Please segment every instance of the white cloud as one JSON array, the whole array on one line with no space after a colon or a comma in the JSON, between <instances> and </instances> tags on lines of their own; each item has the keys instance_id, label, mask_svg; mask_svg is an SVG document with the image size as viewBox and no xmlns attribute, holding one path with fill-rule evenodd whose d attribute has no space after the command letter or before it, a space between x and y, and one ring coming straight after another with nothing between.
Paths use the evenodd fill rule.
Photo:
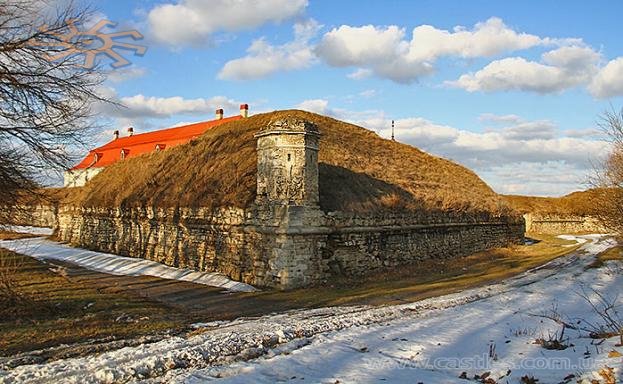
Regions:
<instances>
[{"instance_id":1,"label":"white cloud","mask_svg":"<svg viewBox=\"0 0 623 384\"><path fill-rule=\"evenodd\" d=\"M217 96L207 99L203 98L187 99L179 96L169 97L147 97L141 94L128 97L124 97L120 99L120 103L127 108L122 110L121 115L127 117L167 118L176 115L212 115L217 108L223 108L229 111L236 111L240 103L222 96Z\"/></svg>"},{"instance_id":2,"label":"white cloud","mask_svg":"<svg viewBox=\"0 0 623 384\"><path fill-rule=\"evenodd\" d=\"M374 89L368 89L358 93L359 96L365 98L371 98L377 95L378 92Z\"/></svg>"},{"instance_id":3,"label":"white cloud","mask_svg":"<svg viewBox=\"0 0 623 384\"><path fill-rule=\"evenodd\" d=\"M299 69L309 67L315 60L315 56L309 44L309 40L315 36L320 27L316 21L309 20L303 23L298 23L294 25L294 31L295 37L293 41L280 46L274 46L266 42L264 38L255 40L247 50L247 56L229 61L225 64L219 73L217 78L232 80L245 80L261 78L280 71L285 71Z\"/></svg>"},{"instance_id":4,"label":"white cloud","mask_svg":"<svg viewBox=\"0 0 623 384\"><path fill-rule=\"evenodd\" d=\"M373 74L372 70L368 69L359 68L347 75L348 78L355 80L361 80L369 77Z\"/></svg>"},{"instance_id":5,"label":"white cloud","mask_svg":"<svg viewBox=\"0 0 623 384\"><path fill-rule=\"evenodd\" d=\"M599 129L593 128L588 128L586 129L582 129L578 130L574 129L564 131L565 136L570 137L575 137L579 138L586 137L599 137L603 136L603 134Z\"/></svg>"},{"instance_id":6,"label":"white cloud","mask_svg":"<svg viewBox=\"0 0 623 384\"><path fill-rule=\"evenodd\" d=\"M471 58L492 56L507 52L526 49L546 43L551 43L551 39L543 39L538 36L524 33L519 33L507 27L500 18L493 17L484 22L477 23L471 31L461 26L455 27L453 32L439 29L429 25L423 25L416 27L413 31L409 55L411 59L418 60L430 61L442 56L456 56L464 58Z\"/></svg>"},{"instance_id":7,"label":"white cloud","mask_svg":"<svg viewBox=\"0 0 623 384\"><path fill-rule=\"evenodd\" d=\"M589 47L578 46L562 47L542 54L542 63L527 60L521 57L512 57L494 61L475 73L465 74L455 81L446 82L446 84L464 89L470 92L481 91L487 92L512 90L529 91L543 94L558 92L589 82L597 70L597 64L601 56Z\"/></svg>"},{"instance_id":8,"label":"white cloud","mask_svg":"<svg viewBox=\"0 0 623 384\"><path fill-rule=\"evenodd\" d=\"M407 56L409 45L404 39L405 30L396 26L378 27L370 25L359 27L343 25L326 33L315 50L316 54L330 66L343 67L357 66L359 68L348 76L355 79L366 77L371 74L391 79L397 82L411 82L420 76L432 73L432 66L426 62L408 61Z\"/></svg>"},{"instance_id":9,"label":"white cloud","mask_svg":"<svg viewBox=\"0 0 623 384\"><path fill-rule=\"evenodd\" d=\"M280 22L294 17L301 14L306 8L308 0L213 0L209 1L199 0L181 0L173 4L159 4L148 13L148 22L152 33L157 40L175 46L190 44L201 45L208 43L212 34L219 31L235 31L253 28L269 22Z\"/></svg>"},{"instance_id":10,"label":"white cloud","mask_svg":"<svg viewBox=\"0 0 623 384\"><path fill-rule=\"evenodd\" d=\"M144 120L169 118L176 115L184 115L205 116L212 118L216 109L221 108L225 109L226 115L233 114L237 114L240 102L223 96L216 96L209 98L205 98L187 99L179 96L167 97L161 97L147 96L139 94L133 96L121 97L118 96L115 89L110 87L101 87L98 91L99 95L118 104L100 103L95 106L97 112L106 118L127 119L131 121L136 121L138 125L144 125Z\"/></svg>"},{"instance_id":11,"label":"white cloud","mask_svg":"<svg viewBox=\"0 0 623 384\"><path fill-rule=\"evenodd\" d=\"M329 103L328 100L322 99L308 99L310 100L305 100L297 105L296 104L296 108L299 109L315 113L326 115L333 115L328 108Z\"/></svg>"},{"instance_id":12,"label":"white cloud","mask_svg":"<svg viewBox=\"0 0 623 384\"><path fill-rule=\"evenodd\" d=\"M538 120L536 121L519 121L512 125L504 128L500 132L507 138L513 140L522 140L545 139L552 139L556 136L558 129L556 125L552 122L547 120ZM497 132L494 130L487 130L490 132Z\"/></svg>"},{"instance_id":13,"label":"white cloud","mask_svg":"<svg viewBox=\"0 0 623 384\"><path fill-rule=\"evenodd\" d=\"M126 68L115 69L111 70L106 73L108 80L114 83L118 83L126 81L144 76L148 72L145 68L133 66L132 67Z\"/></svg>"},{"instance_id":14,"label":"white cloud","mask_svg":"<svg viewBox=\"0 0 623 384\"><path fill-rule=\"evenodd\" d=\"M511 194L545 196L559 196L567 194L574 191L581 190L586 188L587 175L588 170L570 167L565 161L551 161L542 163L531 163L521 162L491 167L487 169L478 170L479 175L489 182L489 183L498 193L507 194Z\"/></svg>"},{"instance_id":15,"label":"white cloud","mask_svg":"<svg viewBox=\"0 0 623 384\"><path fill-rule=\"evenodd\" d=\"M350 74L350 78L359 79L372 74L401 83L410 83L422 76L432 74L435 62L440 57L447 56L470 58L492 56L507 52L525 49L539 45L565 44L570 42L516 32L507 26L498 18L491 18L484 22L476 24L472 30L459 26L455 27L453 32L439 29L429 25L422 25L413 29L411 39L406 41L404 29L394 25L385 27L369 25L358 27L343 25L326 33L315 50L317 55L329 65L339 67L357 67L356 71Z\"/></svg>"},{"instance_id":16,"label":"white cloud","mask_svg":"<svg viewBox=\"0 0 623 384\"><path fill-rule=\"evenodd\" d=\"M560 130L554 122L545 119L529 121L515 115L505 115L483 114L478 119L484 123L494 122L495 128L488 127L482 132L474 132L436 123L421 117L412 117L395 120L395 136L397 140L414 146L426 151L458 162L474 170L497 191L503 193L517 193L543 195L559 195L583 188L587 176L592 170L592 161L599 160L602 155L608 152L609 144L604 141L589 139L590 136L567 135L568 131ZM381 136L387 138L391 137L391 120L381 111L354 112L330 107L328 100L316 99L302 102L298 107L319 113L331 115L376 131Z\"/></svg>"},{"instance_id":17,"label":"white cloud","mask_svg":"<svg viewBox=\"0 0 623 384\"><path fill-rule=\"evenodd\" d=\"M484 122L489 122L499 124L516 123L522 120L519 116L513 114L503 115L498 115L489 113L485 113L478 116L479 121Z\"/></svg>"},{"instance_id":18,"label":"white cloud","mask_svg":"<svg viewBox=\"0 0 623 384\"><path fill-rule=\"evenodd\" d=\"M590 84L588 88L592 95L598 98L606 98L623 95L623 57L620 57L611 61L599 71Z\"/></svg>"},{"instance_id":19,"label":"white cloud","mask_svg":"<svg viewBox=\"0 0 623 384\"><path fill-rule=\"evenodd\" d=\"M329 106L329 101L325 99L308 99L294 106L298 109L304 110L336 118L345 121L356 123L360 121L372 121L382 116L382 112L377 110L371 110L355 111L339 108L334 108Z\"/></svg>"},{"instance_id":20,"label":"white cloud","mask_svg":"<svg viewBox=\"0 0 623 384\"><path fill-rule=\"evenodd\" d=\"M407 47L403 39L405 33L403 29L396 26L382 27L377 27L370 25L359 27L354 27L343 25L326 33L316 49L317 53L330 65L339 67L356 66L371 64L380 64L403 53Z\"/></svg>"}]
</instances>

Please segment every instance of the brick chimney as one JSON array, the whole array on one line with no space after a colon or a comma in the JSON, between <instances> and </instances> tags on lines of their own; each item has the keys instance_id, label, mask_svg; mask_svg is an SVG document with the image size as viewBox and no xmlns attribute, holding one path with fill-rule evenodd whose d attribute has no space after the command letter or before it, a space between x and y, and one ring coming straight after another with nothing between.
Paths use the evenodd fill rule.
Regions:
<instances>
[{"instance_id":1,"label":"brick chimney","mask_svg":"<svg viewBox=\"0 0 623 384\"><path fill-rule=\"evenodd\" d=\"M113 132L114 140L115 140L119 138L119 132L120 131L116 130Z\"/></svg>"},{"instance_id":2,"label":"brick chimney","mask_svg":"<svg viewBox=\"0 0 623 384\"><path fill-rule=\"evenodd\" d=\"M248 116L248 111L249 107L248 104L241 104L240 107L240 114L243 118L247 118Z\"/></svg>"},{"instance_id":3,"label":"brick chimney","mask_svg":"<svg viewBox=\"0 0 623 384\"><path fill-rule=\"evenodd\" d=\"M216 119L219 120L223 119L224 113L223 109L222 109L218 108L220 109L216 109Z\"/></svg>"},{"instance_id":4,"label":"brick chimney","mask_svg":"<svg viewBox=\"0 0 623 384\"><path fill-rule=\"evenodd\" d=\"M131 127L127 128L128 137L129 136L133 136L134 132L133 127Z\"/></svg>"}]
</instances>

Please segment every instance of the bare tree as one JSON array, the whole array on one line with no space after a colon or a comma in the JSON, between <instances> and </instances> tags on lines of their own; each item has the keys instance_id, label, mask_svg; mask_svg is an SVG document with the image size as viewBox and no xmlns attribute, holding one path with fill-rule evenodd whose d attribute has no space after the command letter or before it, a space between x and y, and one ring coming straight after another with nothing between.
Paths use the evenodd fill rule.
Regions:
<instances>
[{"instance_id":1,"label":"bare tree","mask_svg":"<svg viewBox=\"0 0 623 384\"><path fill-rule=\"evenodd\" d=\"M594 203L598 217L604 226L619 235L623 235L623 108L618 112L612 109L603 113L600 117L598 124L612 146L610 152L602 163L595 170L589 182L592 187L597 189L596 195L597 199Z\"/></svg>"},{"instance_id":2,"label":"bare tree","mask_svg":"<svg viewBox=\"0 0 623 384\"><path fill-rule=\"evenodd\" d=\"M1 205L14 205L20 191L36 189L42 170L64 170L70 159L67 149L80 143L91 120L93 103L105 101L97 93L97 89L104 79L99 67L83 68L84 57L79 56L82 41L65 42L61 37L67 33L68 23L81 24L94 14L92 10L69 3L54 6L42 0L0 0L0 197Z\"/></svg>"}]
</instances>

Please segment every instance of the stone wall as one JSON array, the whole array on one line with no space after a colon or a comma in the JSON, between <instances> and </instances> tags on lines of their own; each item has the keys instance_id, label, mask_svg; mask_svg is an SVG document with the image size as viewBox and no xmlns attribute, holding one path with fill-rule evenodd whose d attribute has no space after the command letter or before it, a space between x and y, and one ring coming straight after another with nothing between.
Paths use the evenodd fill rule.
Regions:
<instances>
[{"instance_id":1,"label":"stone wall","mask_svg":"<svg viewBox=\"0 0 623 384\"><path fill-rule=\"evenodd\" d=\"M11 207L1 207L0 218L9 224L16 225L44 227L53 228L57 226L57 208L52 205L36 204L38 205L22 205Z\"/></svg>"},{"instance_id":2,"label":"stone wall","mask_svg":"<svg viewBox=\"0 0 623 384\"><path fill-rule=\"evenodd\" d=\"M429 258L450 258L468 255L475 252L519 242L523 239L523 222L483 222L392 225L378 225L379 219L372 216L351 218L364 225L349 227L329 226L336 221L319 211L314 215L304 209L286 209L281 213L288 224L257 220L261 213L236 209L224 209L216 211L183 209L174 210L140 209L87 209L64 207L59 210L58 239L77 246L127 256L144 258L179 267L208 271L218 271L236 280L260 286L291 288L323 283L335 276L358 276L383 268L408 264ZM302 219L315 216L316 225L310 225ZM407 218L395 217L394 224Z\"/></svg>"},{"instance_id":3,"label":"stone wall","mask_svg":"<svg viewBox=\"0 0 623 384\"><path fill-rule=\"evenodd\" d=\"M597 218L589 216L582 216L545 214L535 214L529 213L524 215L527 233L553 234L576 233L609 233L610 231L601 224Z\"/></svg>"},{"instance_id":4,"label":"stone wall","mask_svg":"<svg viewBox=\"0 0 623 384\"><path fill-rule=\"evenodd\" d=\"M59 240L84 248L132 257L144 258L172 266L204 271L218 271L236 280L259 285L273 285L265 280L265 274L268 269L267 251L263 248L271 244L245 225L245 211L238 209L222 209L214 211L199 209L156 209L152 208L114 209L61 207L59 211L57 236Z\"/></svg>"}]
</instances>

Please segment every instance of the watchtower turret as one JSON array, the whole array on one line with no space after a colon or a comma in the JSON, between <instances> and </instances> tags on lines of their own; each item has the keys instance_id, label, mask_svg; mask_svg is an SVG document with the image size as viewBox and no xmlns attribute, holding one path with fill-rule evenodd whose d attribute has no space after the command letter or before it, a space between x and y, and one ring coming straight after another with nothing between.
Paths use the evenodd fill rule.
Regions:
<instances>
[{"instance_id":1,"label":"watchtower turret","mask_svg":"<svg viewBox=\"0 0 623 384\"><path fill-rule=\"evenodd\" d=\"M316 125L304 120L293 118L287 118L273 121L266 127L258 132L255 136L257 140L258 167L257 172L257 195L256 202L263 205L267 204L318 207L319 200L318 183L318 155L320 134Z\"/></svg>"}]
</instances>

